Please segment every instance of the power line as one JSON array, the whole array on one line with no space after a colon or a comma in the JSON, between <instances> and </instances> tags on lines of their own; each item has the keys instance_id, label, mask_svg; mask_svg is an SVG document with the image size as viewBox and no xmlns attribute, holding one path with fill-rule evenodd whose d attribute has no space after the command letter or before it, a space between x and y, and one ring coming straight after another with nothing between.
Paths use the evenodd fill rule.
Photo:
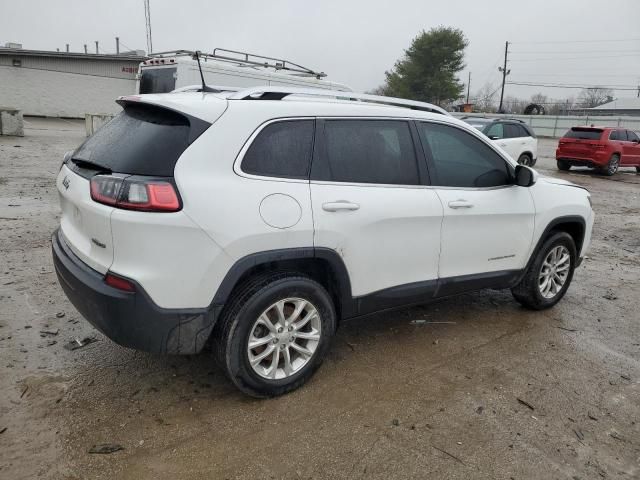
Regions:
<instances>
[{"instance_id":1,"label":"power line","mask_svg":"<svg viewBox=\"0 0 640 480\"><path fill-rule=\"evenodd\" d=\"M584 89L608 88L614 90L620 90L637 91L637 86L623 85L591 85L561 84L539 83L527 82L511 81L513 82L506 82L511 85L526 86L534 86L552 88Z\"/></svg>"},{"instance_id":2,"label":"power line","mask_svg":"<svg viewBox=\"0 0 640 480\"><path fill-rule=\"evenodd\" d=\"M550 61L555 61L578 60L603 59L614 58L634 57L638 57L638 54L623 54L619 55L593 56L567 57L545 57L537 58L515 59L510 61L517 62L527 62Z\"/></svg>"},{"instance_id":3,"label":"power line","mask_svg":"<svg viewBox=\"0 0 640 480\"><path fill-rule=\"evenodd\" d=\"M576 50L554 51L549 50L537 51L532 50L530 51L520 51L516 50L509 53L522 54L579 54L584 53L588 54L599 53L611 53L611 50ZM614 51L617 53L623 52L626 53L636 53L640 52L640 49L623 50L617 49Z\"/></svg>"},{"instance_id":4,"label":"power line","mask_svg":"<svg viewBox=\"0 0 640 480\"><path fill-rule=\"evenodd\" d=\"M530 41L510 42L516 44L560 44L583 43L592 43L615 42L640 42L640 37L630 37L632 38L620 39L613 39L591 40L578 40L542 41Z\"/></svg>"}]
</instances>

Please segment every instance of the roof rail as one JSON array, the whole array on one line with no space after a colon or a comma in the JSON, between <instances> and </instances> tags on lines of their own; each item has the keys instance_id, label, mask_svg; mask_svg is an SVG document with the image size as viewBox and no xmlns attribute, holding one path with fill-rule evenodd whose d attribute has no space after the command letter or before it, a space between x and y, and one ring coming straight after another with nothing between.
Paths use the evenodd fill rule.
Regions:
<instances>
[{"instance_id":1,"label":"roof rail","mask_svg":"<svg viewBox=\"0 0 640 480\"><path fill-rule=\"evenodd\" d=\"M243 89L242 87L237 87L214 85L205 85L214 91L209 93L235 92L239 91ZM177 88L169 93L193 92L191 91L201 92L203 88L202 84L195 84Z\"/></svg>"},{"instance_id":2,"label":"roof rail","mask_svg":"<svg viewBox=\"0 0 640 480\"><path fill-rule=\"evenodd\" d=\"M263 56L240 51L231 50L219 48L215 48L212 53L199 53L200 58L207 59L209 58L229 62L235 63L246 66L251 66L267 68L272 68L278 71L283 70L300 74L312 77L319 79L328 76L323 72L318 72L303 66L287 60ZM147 55L151 58L161 58L171 56L190 56L195 58L195 51L187 50L171 50L173 51L155 52Z\"/></svg>"},{"instance_id":3,"label":"roof rail","mask_svg":"<svg viewBox=\"0 0 640 480\"><path fill-rule=\"evenodd\" d=\"M400 107L446 115L450 115L447 111L435 105L427 103L391 97L332 90L306 88L286 87L253 87L237 91L226 98L229 100L280 100L291 95L309 96L314 97L330 97L342 100L349 100L375 104L379 104Z\"/></svg>"}]
</instances>

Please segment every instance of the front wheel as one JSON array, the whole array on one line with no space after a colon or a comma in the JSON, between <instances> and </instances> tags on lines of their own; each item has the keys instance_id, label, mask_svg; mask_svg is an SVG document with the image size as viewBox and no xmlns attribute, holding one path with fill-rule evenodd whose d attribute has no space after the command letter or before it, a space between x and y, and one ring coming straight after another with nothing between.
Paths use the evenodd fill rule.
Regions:
<instances>
[{"instance_id":1,"label":"front wheel","mask_svg":"<svg viewBox=\"0 0 640 480\"><path fill-rule=\"evenodd\" d=\"M532 158L529 154L525 153L522 153L518 159L518 164L526 166L533 166L533 162Z\"/></svg>"},{"instance_id":2,"label":"front wheel","mask_svg":"<svg viewBox=\"0 0 640 480\"><path fill-rule=\"evenodd\" d=\"M296 389L307 381L321 364L325 356L336 327L336 314L331 298L323 286L309 278L295 273L282 273L256 279L243 286L225 311L214 333L215 347L219 362L228 376L239 389L253 397L270 397L280 395Z\"/></svg>"},{"instance_id":3,"label":"front wheel","mask_svg":"<svg viewBox=\"0 0 640 480\"><path fill-rule=\"evenodd\" d=\"M567 232L557 232L550 236L543 244L528 267L526 272L519 284L512 288L512 293L515 299L524 306L531 309L538 310L549 308L555 305L565 294L572 280L577 257L576 248L573 238Z\"/></svg>"}]
</instances>

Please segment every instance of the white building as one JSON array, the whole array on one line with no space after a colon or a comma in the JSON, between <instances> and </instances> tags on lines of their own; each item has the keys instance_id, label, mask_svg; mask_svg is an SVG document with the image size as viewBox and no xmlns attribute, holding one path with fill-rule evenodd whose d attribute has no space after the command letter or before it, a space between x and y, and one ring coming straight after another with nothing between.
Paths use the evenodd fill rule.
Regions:
<instances>
[{"instance_id":1,"label":"white building","mask_svg":"<svg viewBox=\"0 0 640 480\"><path fill-rule=\"evenodd\" d=\"M140 63L145 57L140 55L126 54L92 54L27 50L20 48L0 48L0 106L17 108L27 115L79 118L84 118L85 113L116 113L121 109L114 101L120 95L134 94L136 87L136 77Z\"/></svg>"}]
</instances>

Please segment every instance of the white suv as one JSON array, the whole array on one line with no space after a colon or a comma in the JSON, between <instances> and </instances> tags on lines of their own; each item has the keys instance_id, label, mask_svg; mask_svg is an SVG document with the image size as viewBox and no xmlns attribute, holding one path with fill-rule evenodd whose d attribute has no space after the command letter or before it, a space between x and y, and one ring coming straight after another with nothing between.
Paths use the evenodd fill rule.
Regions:
<instances>
[{"instance_id":1,"label":"white suv","mask_svg":"<svg viewBox=\"0 0 640 480\"><path fill-rule=\"evenodd\" d=\"M493 140L516 161L522 165L533 167L537 160L537 153L538 143L537 138L532 128L520 120L512 119L495 119L480 117L461 117L472 126L483 132L486 136Z\"/></svg>"},{"instance_id":2,"label":"white suv","mask_svg":"<svg viewBox=\"0 0 640 480\"><path fill-rule=\"evenodd\" d=\"M517 164L478 131L433 105L382 97L336 92L266 87L233 92L185 92L119 98L123 111L65 159L57 179L62 211L61 224L53 237L53 256L60 284L82 316L120 345L152 352L194 355L210 342L229 378L243 391L253 396L272 396L288 392L304 383L320 365L340 320L483 288L511 288L516 300L533 310L551 307L563 297L589 245L594 217L588 191L562 180L540 177L531 169Z\"/></svg>"}]
</instances>

